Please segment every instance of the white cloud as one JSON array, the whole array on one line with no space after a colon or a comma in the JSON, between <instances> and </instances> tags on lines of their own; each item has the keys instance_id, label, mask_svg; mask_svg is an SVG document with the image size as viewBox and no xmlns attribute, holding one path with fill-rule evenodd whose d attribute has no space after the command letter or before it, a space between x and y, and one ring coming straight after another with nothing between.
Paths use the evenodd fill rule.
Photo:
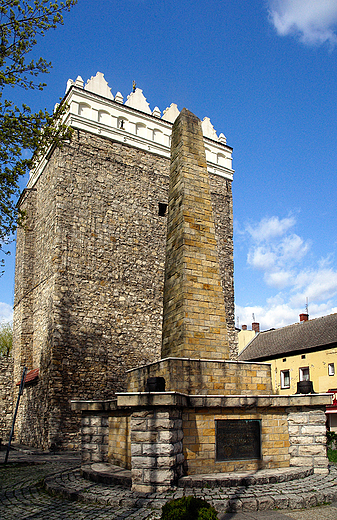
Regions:
<instances>
[{"instance_id":1,"label":"white cloud","mask_svg":"<svg viewBox=\"0 0 337 520\"><path fill-rule=\"evenodd\" d=\"M269 218L264 218L259 222L246 226L246 238L248 237L248 248L247 263L249 267L263 273L263 281L252 275L256 289L256 300L260 299L260 304L257 308L250 304L246 306L237 305L237 314L240 318L240 323L250 325L252 313L261 325L261 330L280 327L298 321L298 317L305 309L306 298L309 300L309 314L313 318L336 312L337 292L337 270L334 265L333 257L329 255L316 261L312 255L308 257L311 244L295 233L289 231L296 223L294 216L283 219L274 216ZM273 287L276 292L261 306L261 296L267 289L270 295ZM256 239L264 230L263 238ZM248 298L252 299L252 293Z\"/></svg>"},{"instance_id":2,"label":"white cloud","mask_svg":"<svg viewBox=\"0 0 337 520\"><path fill-rule=\"evenodd\" d=\"M282 36L293 35L297 35L302 42L310 45L328 43L332 46L335 46L337 42L336 30L337 18L337 0L268 0L269 10L269 17L278 34Z\"/></svg>"},{"instance_id":3,"label":"white cloud","mask_svg":"<svg viewBox=\"0 0 337 520\"><path fill-rule=\"evenodd\" d=\"M273 216L269 218L264 218L256 225L248 225L246 229L253 239L257 242L267 241L271 239L276 237L281 236L292 227L295 225L296 221L294 217L287 217L280 220L277 216Z\"/></svg>"},{"instance_id":4,"label":"white cloud","mask_svg":"<svg viewBox=\"0 0 337 520\"><path fill-rule=\"evenodd\" d=\"M309 242L305 243L303 239L296 234L292 234L285 237L280 244L279 251L280 249L280 254L281 262L284 263L290 260L299 260L305 256L308 251L310 247Z\"/></svg>"},{"instance_id":5,"label":"white cloud","mask_svg":"<svg viewBox=\"0 0 337 520\"><path fill-rule=\"evenodd\" d=\"M13 319L13 310L12 306L2 302L0 302L0 323L12 321Z\"/></svg>"},{"instance_id":6,"label":"white cloud","mask_svg":"<svg viewBox=\"0 0 337 520\"><path fill-rule=\"evenodd\" d=\"M294 283L294 291L298 290L291 298L291 302L295 304L300 301L304 301L304 297L308 297L310 301L318 302L330 299L337 294L337 272L332 269L324 269L318 268L317 270L313 269L307 270L298 274Z\"/></svg>"},{"instance_id":7,"label":"white cloud","mask_svg":"<svg viewBox=\"0 0 337 520\"><path fill-rule=\"evenodd\" d=\"M293 283L296 275L293 268L307 253L310 247L310 243L304 241L301 237L294 233L286 234L296 223L295 217L288 217L283 219L273 216L269 218L264 218L259 222L254 225L250 224L246 227L246 231L253 240L248 252L247 259L248 265L265 273L264 278L267 285L281 289Z\"/></svg>"},{"instance_id":8,"label":"white cloud","mask_svg":"<svg viewBox=\"0 0 337 520\"><path fill-rule=\"evenodd\" d=\"M276 260L276 256L269 247L264 247L253 247L249 250L247 258L248 264L255 268L263 271L272 268L275 264Z\"/></svg>"},{"instance_id":9,"label":"white cloud","mask_svg":"<svg viewBox=\"0 0 337 520\"><path fill-rule=\"evenodd\" d=\"M236 306L236 314L240 319L240 328L243 324L247 324L249 330L252 322L252 314L254 314L256 320L260 325L260 330L267 330L273 328L277 328L285 326L296 321L302 309L298 310L285 303L269 303L267 302L265 306L261 307L262 306L255 307L251 306L247 307Z\"/></svg>"},{"instance_id":10,"label":"white cloud","mask_svg":"<svg viewBox=\"0 0 337 520\"><path fill-rule=\"evenodd\" d=\"M293 272L284 270L277 270L279 271L269 272L271 273L266 272L264 278L267 285L280 289L283 289L293 283L293 279L294 277Z\"/></svg>"}]
</instances>

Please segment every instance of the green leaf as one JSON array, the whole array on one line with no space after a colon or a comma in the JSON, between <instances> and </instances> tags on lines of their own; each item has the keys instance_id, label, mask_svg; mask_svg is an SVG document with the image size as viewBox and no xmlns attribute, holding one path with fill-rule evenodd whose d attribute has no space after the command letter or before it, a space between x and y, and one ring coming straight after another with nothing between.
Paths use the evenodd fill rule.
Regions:
<instances>
[{"instance_id":1,"label":"green leaf","mask_svg":"<svg viewBox=\"0 0 337 520\"><path fill-rule=\"evenodd\" d=\"M35 80L39 75L50 72L51 64L41 57L36 60L29 60L29 53L36 44L38 38L43 37L46 31L56 28L58 24L63 24L63 13L68 11L76 4L78 0L68 0L61 2L46 0L0 0L0 164L0 253L7 253L6 248L17 226L24 223L24 215L16 208L16 200L19 195L19 179L29 171L41 158L51 146L62 146L63 142L71 138L72 131L62 123L65 114L68 108L64 105L58 108L52 115L45 110L33 114L28 106L16 107L9 98L2 100L4 88L8 85L25 89L43 89L45 84ZM30 151L33 156L29 159L23 158L23 150ZM0 266L4 266L4 260L0 258Z\"/></svg>"}]
</instances>

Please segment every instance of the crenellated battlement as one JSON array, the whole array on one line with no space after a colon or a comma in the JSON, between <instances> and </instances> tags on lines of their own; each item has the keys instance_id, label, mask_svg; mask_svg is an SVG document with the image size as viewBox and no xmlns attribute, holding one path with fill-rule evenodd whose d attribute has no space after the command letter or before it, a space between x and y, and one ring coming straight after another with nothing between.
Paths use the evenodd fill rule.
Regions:
<instances>
[{"instance_id":1,"label":"crenellated battlement","mask_svg":"<svg viewBox=\"0 0 337 520\"><path fill-rule=\"evenodd\" d=\"M76 80L68 80L64 100L70 108L64 122L73 128L85 131L153 153L166 158L170 158L170 150L172 125L180 112L177 105L173 103L163 111L163 115L157 106L152 111L141 89L137 88L127 96L125 103L123 103L123 95L119 92L114 96L102 73L97 72L96 76L90 78L85 85L82 78L78 76ZM226 145L226 137L222 133L218 136L209 118L205 117L202 122L208 172L233 181L232 158L232 148ZM28 188L33 186L47 164L47 160L43 159L31 173Z\"/></svg>"}]
</instances>

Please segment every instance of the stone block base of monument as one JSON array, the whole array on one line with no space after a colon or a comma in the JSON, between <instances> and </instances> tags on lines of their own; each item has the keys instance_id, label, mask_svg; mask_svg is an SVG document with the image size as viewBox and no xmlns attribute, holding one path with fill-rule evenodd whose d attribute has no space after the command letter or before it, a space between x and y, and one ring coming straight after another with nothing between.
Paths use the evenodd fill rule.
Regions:
<instances>
[{"instance_id":1,"label":"stone block base of monument","mask_svg":"<svg viewBox=\"0 0 337 520\"><path fill-rule=\"evenodd\" d=\"M316 473L328 473L328 460L326 455L325 416L325 407L330 401L330 395L299 395L293 396L261 395L189 395L178 392L130 392L118 394L113 401L80 401L71 403L73 408L82 412L82 464L106 462L131 471L132 489L143 492L163 491L184 482L180 477L213 474L249 472L252 478L258 470L282 468L311 468ZM103 433L101 424L108 424Z\"/></svg>"}]
</instances>

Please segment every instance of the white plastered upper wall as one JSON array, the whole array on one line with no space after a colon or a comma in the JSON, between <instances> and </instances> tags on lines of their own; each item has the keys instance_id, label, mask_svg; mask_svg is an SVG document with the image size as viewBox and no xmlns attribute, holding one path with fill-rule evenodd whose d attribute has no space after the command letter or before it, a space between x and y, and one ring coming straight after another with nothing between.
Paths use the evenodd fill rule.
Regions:
<instances>
[{"instance_id":1,"label":"white plastered upper wall","mask_svg":"<svg viewBox=\"0 0 337 520\"><path fill-rule=\"evenodd\" d=\"M68 79L64 101L70 106L64 122L73 128L86 131L165 157L170 158L170 146L172 125L179 113L177 105L173 103L165 109L162 116L159 108L155 107L152 111L141 89L134 87L124 104L122 95L119 91L114 96L102 73L97 72L96 76L90 78L85 85L80 75L75 81ZM208 171L232 181L234 172L232 168L232 148L226 145L226 137L222 133L218 136L209 118L205 117L202 122ZM48 158L43 158L31 173L28 187L32 187L44 169Z\"/></svg>"}]
</instances>

